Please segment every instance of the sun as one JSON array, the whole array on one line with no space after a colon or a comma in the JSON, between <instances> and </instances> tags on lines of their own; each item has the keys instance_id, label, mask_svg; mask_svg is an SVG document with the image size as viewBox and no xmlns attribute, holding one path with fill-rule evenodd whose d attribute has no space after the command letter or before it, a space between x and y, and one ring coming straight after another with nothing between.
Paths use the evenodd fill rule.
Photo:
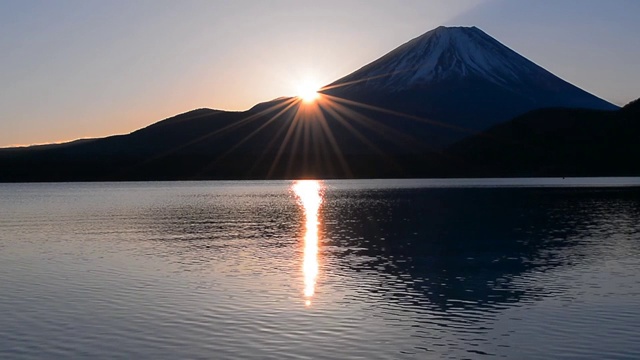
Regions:
<instances>
[{"instance_id":1,"label":"sun","mask_svg":"<svg viewBox=\"0 0 640 360\"><path fill-rule=\"evenodd\" d=\"M297 97L301 99L305 103L312 103L316 101L320 96L319 91L320 87L313 83L309 82L305 82L298 85Z\"/></svg>"}]
</instances>

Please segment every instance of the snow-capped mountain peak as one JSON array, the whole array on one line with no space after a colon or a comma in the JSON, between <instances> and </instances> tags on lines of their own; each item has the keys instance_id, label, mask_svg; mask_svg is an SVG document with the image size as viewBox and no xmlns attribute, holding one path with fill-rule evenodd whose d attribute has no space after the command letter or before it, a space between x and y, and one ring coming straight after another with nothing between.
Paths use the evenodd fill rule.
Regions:
<instances>
[{"instance_id":1,"label":"snow-capped mountain peak","mask_svg":"<svg viewBox=\"0 0 640 360\"><path fill-rule=\"evenodd\" d=\"M554 76L502 44L476 27L438 27L402 45L381 58L333 84L352 83L354 87L383 88L387 90L396 91L422 86L443 80L470 77L481 77L494 83L507 86L528 81L524 78L535 74L537 78Z\"/></svg>"}]
</instances>

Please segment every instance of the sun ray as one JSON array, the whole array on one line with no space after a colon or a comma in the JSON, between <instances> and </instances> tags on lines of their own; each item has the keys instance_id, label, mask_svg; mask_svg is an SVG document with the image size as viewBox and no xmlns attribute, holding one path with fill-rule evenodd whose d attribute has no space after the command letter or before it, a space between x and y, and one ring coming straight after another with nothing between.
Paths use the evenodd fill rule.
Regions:
<instances>
[{"instance_id":1,"label":"sun ray","mask_svg":"<svg viewBox=\"0 0 640 360\"><path fill-rule=\"evenodd\" d=\"M352 177L353 175L351 170L343 154L341 149L332 132L322 111L319 111L318 120L324 132L330 145L333 149L335 154L337 157L342 169L347 177Z\"/></svg>"},{"instance_id":2,"label":"sun ray","mask_svg":"<svg viewBox=\"0 0 640 360\"><path fill-rule=\"evenodd\" d=\"M412 146L422 146L426 145L418 141L410 135L386 125L382 122L374 120L368 117L367 116L336 102L330 102L331 106L335 108L339 112L346 114L348 118L375 132L383 138L402 148L408 149Z\"/></svg>"},{"instance_id":3,"label":"sun ray","mask_svg":"<svg viewBox=\"0 0 640 360\"><path fill-rule=\"evenodd\" d=\"M250 171L251 172L262 162L269 152L275 145L275 144L280 138L283 133L287 130L287 135L293 125L294 121L294 117L290 117L288 121L288 127L283 124L277 132L269 142L260 156L256 160L253 165ZM272 174L270 169L268 175L267 173L267 178L271 178ZM281 144L281 146L286 143L287 136L285 136L285 140ZM277 162L279 157L277 156L274 162Z\"/></svg>"},{"instance_id":4,"label":"sun ray","mask_svg":"<svg viewBox=\"0 0 640 360\"><path fill-rule=\"evenodd\" d=\"M287 106L281 110L275 115L270 118L261 125L235 144L225 152L212 161L207 166L203 167L200 171L201 174L206 172L208 170L217 162L223 159L256 135L265 128L276 120L290 109L297 103L292 102Z\"/></svg>"},{"instance_id":5,"label":"sun ray","mask_svg":"<svg viewBox=\"0 0 640 360\"><path fill-rule=\"evenodd\" d=\"M338 112L337 108L343 106L334 102L327 101L327 105L324 109L344 127L369 148L380 156L389 164L393 166L398 170L402 170L402 166L391 156L383 151L378 147L357 129L342 115ZM395 131L390 128L388 130L378 129L377 127L372 129L380 135L389 139L393 142L401 145L404 143L399 139L389 135ZM370 120L364 116L354 111L352 112L366 120ZM352 117L350 119L363 123L366 121ZM407 136L401 132L401 139ZM375 123L379 126L383 124ZM411 141L416 141L412 137Z\"/></svg>"},{"instance_id":6,"label":"sun ray","mask_svg":"<svg viewBox=\"0 0 640 360\"><path fill-rule=\"evenodd\" d=\"M292 145L291 151L288 158L286 172L288 175L292 174L292 168L294 164L294 158L296 155L300 141L304 131L304 120L301 116L299 111L296 115L297 119L296 123L297 123L293 136ZM303 152L302 156L303 160L305 158L305 154Z\"/></svg>"},{"instance_id":7,"label":"sun ray","mask_svg":"<svg viewBox=\"0 0 640 360\"><path fill-rule=\"evenodd\" d=\"M154 156L143 160L137 164L123 170L124 171L128 171L132 168L142 166L169 156L187 147L203 141L213 136L218 135L236 128L243 126L264 115L277 110L282 107L286 106L290 103L295 101L295 98L291 98L273 105L257 113L251 115L246 118L231 123L223 127L206 134Z\"/></svg>"},{"instance_id":8,"label":"sun ray","mask_svg":"<svg viewBox=\"0 0 640 360\"><path fill-rule=\"evenodd\" d=\"M278 163L279 163L280 159L284 153L286 146L292 137L295 130L298 125L298 114L300 110L298 106L291 122L288 127L287 131L274 160L268 172L267 177L270 178L272 177ZM300 102L299 98L297 101Z\"/></svg>"},{"instance_id":9,"label":"sun ray","mask_svg":"<svg viewBox=\"0 0 640 360\"><path fill-rule=\"evenodd\" d=\"M324 109L344 127L371 149L381 155L385 153L378 148L375 144L368 139L358 130L354 127L339 113L332 107L332 104L328 104Z\"/></svg>"},{"instance_id":10,"label":"sun ray","mask_svg":"<svg viewBox=\"0 0 640 360\"><path fill-rule=\"evenodd\" d=\"M411 68L399 70L393 72L377 75L372 76L365 78L360 79L341 83L333 85L331 84L320 88L319 93L324 91L338 88L356 84L373 80L386 77L390 77L397 74L414 71L420 68L422 66L416 66Z\"/></svg>"},{"instance_id":11,"label":"sun ray","mask_svg":"<svg viewBox=\"0 0 640 360\"><path fill-rule=\"evenodd\" d=\"M352 105L363 108L387 114L405 118L416 121L426 123L431 125L449 129L470 134L474 134L478 132L477 130L470 129L437 121L424 118L400 112L379 107L359 102L338 97L326 94L323 95L332 100L346 104Z\"/></svg>"},{"instance_id":12,"label":"sun ray","mask_svg":"<svg viewBox=\"0 0 640 360\"><path fill-rule=\"evenodd\" d=\"M294 99L289 99L285 101L271 106L270 107L241 120L234 122L212 132L195 139L176 148L178 150L188 146L204 140L208 138L236 128L241 127L271 112L273 112L282 107L294 101Z\"/></svg>"},{"instance_id":13,"label":"sun ray","mask_svg":"<svg viewBox=\"0 0 640 360\"><path fill-rule=\"evenodd\" d=\"M223 157L227 155L249 140L256 135L266 127L270 124L276 120L294 106L296 102L292 102L287 106L256 129L254 130L228 150L224 154L220 156Z\"/></svg>"},{"instance_id":14,"label":"sun ray","mask_svg":"<svg viewBox=\"0 0 640 360\"><path fill-rule=\"evenodd\" d=\"M375 131L380 135L399 145L423 146L427 148L431 151L438 151L436 149L423 142L421 142L405 133L392 128L378 121L371 119L364 115L352 109L348 108L344 105L332 101L328 101L327 104L331 107L339 108L342 111L351 114L349 118L352 120L361 122L365 126ZM393 158L381 151L380 155L385 157L389 161L397 166L401 166ZM440 156L455 160L459 160L456 156L446 153L438 152Z\"/></svg>"},{"instance_id":15,"label":"sun ray","mask_svg":"<svg viewBox=\"0 0 640 360\"><path fill-rule=\"evenodd\" d=\"M267 146L249 171L257 166L258 162L263 159L284 133L284 137L272 160L267 176L271 178L279 167L283 157L287 155L286 164L280 168L285 172L279 176L294 173L293 165L301 166L296 172L305 174L320 173L336 162L345 176L352 176L352 172L340 142L333 133L329 120L344 128L360 142L375 153L383 156L388 160L394 160L364 134L371 131L402 148L411 149L418 145L422 148L427 148L428 144L418 141L414 137L386 124L382 121L376 120L360 112L364 110L377 112L467 133L474 133L476 131L400 112L323 93L315 93L313 102L308 102L303 97L290 98L272 105L237 121L232 121L217 129L138 164L141 165L170 155L213 136L217 136L243 128L252 122L270 115L268 119L255 128L208 164L202 167L200 173L205 172L213 165L231 154L260 133L289 111L295 110L276 132L276 136L268 142ZM322 91L336 87L327 85ZM398 72L373 77L390 76ZM314 163L317 169L310 168Z\"/></svg>"}]
</instances>

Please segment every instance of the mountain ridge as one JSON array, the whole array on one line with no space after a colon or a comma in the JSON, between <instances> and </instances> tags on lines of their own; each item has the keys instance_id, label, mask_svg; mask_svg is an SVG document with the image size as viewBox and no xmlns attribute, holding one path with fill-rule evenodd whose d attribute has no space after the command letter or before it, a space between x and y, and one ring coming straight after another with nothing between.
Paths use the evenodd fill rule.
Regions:
<instances>
[{"instance_id":1,"label":"mountain ridge","mask_svg":"<svg viewBox=\"0 0 640 360\"><path fill-rule=\"evenodd\" d=\"M498 84L508 84L514 80L524 81L521 76L536 73L546 82L558 80L567 83L540 66L509 48L477 27L454 26L454 27L440 26L401 45L374 61L326 86L330 88L350 83L357 87L359 83L364 82L366 86L390 88L395 91L423 85L432 81L440 81L449 77L482 76ZM602 100L608 104L607 109L612 110L619 107Z\"/></svg>"},{"instance_id":2,"label":"mountain ridge","mask_svg":"<svg viewBox=\"0 0 640 360\"><path fill-rule=\"evenodd\" d=\"M459 163L446 165L451 175L457 172L451 168L463 168L467 176L484 177L488 176L515 177L546 176L592 176L597 175L620 176L640 176L640 145L637 140L640 139L640 98L615 111L583 109L549 108L532 111L509 121L495 126L480 134L464 139L448 148L447 152Z\"/></svg>"},{"instance_id":3,"label":"mountain ridge","mask_svg":"<svg viewBox=\"0 0 640 360\"><path fill-rule=\"evenodd\" d=\"M438 27L401 45L374 61L326 86L323 93L365 104L377 104L382 107L450 124L475 131L482 131L494 125L535 109L549 107L588 108L615 111L618 107L583 90L563 80L517 53L476 27ZM441 148L463 138L461 134L443 134Z\"/></svg>"}]
</instances>

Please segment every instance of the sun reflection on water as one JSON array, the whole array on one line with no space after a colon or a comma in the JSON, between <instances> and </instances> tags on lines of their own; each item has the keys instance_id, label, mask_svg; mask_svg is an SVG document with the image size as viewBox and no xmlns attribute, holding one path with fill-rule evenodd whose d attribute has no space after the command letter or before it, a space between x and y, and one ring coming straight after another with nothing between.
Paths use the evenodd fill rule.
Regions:
<instances>
[{"instance_id":1,"label":"sun reflection on water","mask_svg":"<svg viewBox=\"0 0 640 360\"><path fill-rule=\"evenodd\" d=\"M318 235L319 221L319 209L323 201L321 191L322 186L320 182L315 180L299 180L294 183L292 188L304 210L305 216L305 227L303 265L305 305L310 307L312 298L315 292L316 282L319 270L318 253L318 245L319 239Z\"/></svg>"}]
</instances>

